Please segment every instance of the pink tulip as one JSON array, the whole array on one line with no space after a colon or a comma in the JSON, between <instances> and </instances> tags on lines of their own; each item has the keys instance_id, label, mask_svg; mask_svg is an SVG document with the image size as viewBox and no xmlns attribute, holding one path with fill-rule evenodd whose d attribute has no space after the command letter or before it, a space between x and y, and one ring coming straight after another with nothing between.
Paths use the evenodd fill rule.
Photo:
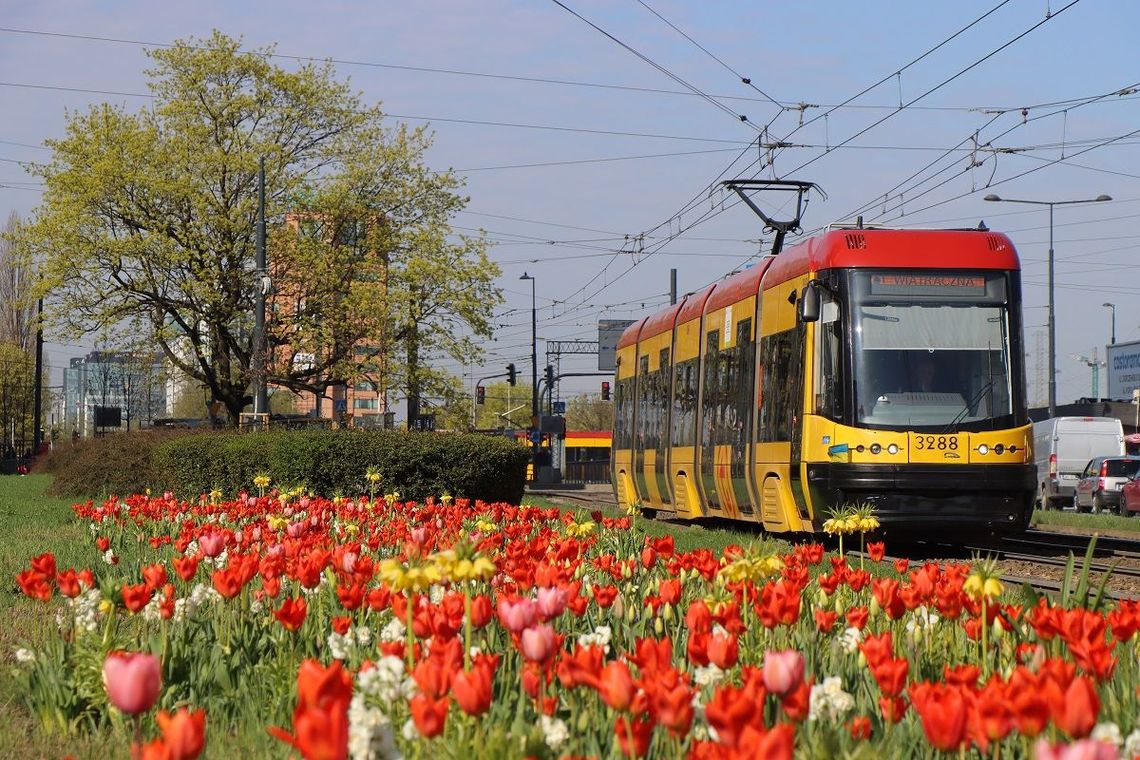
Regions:
<instances>
[{"instance_id":1,"label":"pink tulip","mask_svg":"<svg viewBox=\"0 0 1140 760\"><path fill-rule=\"evenodd\" d=\"M150 654L126 652L111 652L105 659L103 667L103 679L111 703L124 713L134 715L150 710L157 700L161 686L161 670L158 658Z\"/></svg>"},{"instance_id":2,"label":"pink tulip","mask_svg":"<svg viewBox=\"0 0 1140 760\"><path fill-rule=\"evenodd\" d=\"M163 499L167 501L171 501L175 498L173 492L168 490L163 493Z\"/></svg>"},{"instance_id":3,"label":"pink tulip","mask_svg":"<svg viewBox=\"0 0 1140 760\"><path fill-rule=\"evenodd\" d=\"M521 599L514 601L500 598L497 605L497 610L500 620L507 629L515 633L521 632L535 621L538 611L536 603L530 599Z\"/></svg>"},{"instance_id":4,"label":"pink tulip","mask_svg":"<svg viewBox=\"0 0 1140 760\"><path fill-rule=\"evenodd\" d=\"M246 503L248 507L253 507L257 505L258 499L251 496L246 499Z\"/></svg>"},{"instance_id":5,"label":"pink tulip","mask_svg":"<svg viewBox=\"0 0 1140 760\"><path fill-rule=\"evenodd\" d=\"M411 530L411 541L417 545L422 545L426 542L427 534L426 528L422 527L416 527Z\"/></svg>"},{"instance_id":6,"label":"pink tulip","mask_svg":"<svg viewBox=\"0 0 1140 760\"><path fill-rule=\"evenodd\" d=\"M220 533L214 532L210 532L199 537L199 545L204 553L209 557L215 557L221 554L224 548L225 542L224 536Z\"/></svg>"},{"instance_id":7,"label":"pink tulip","mask_svg":"<svg viewBox=\"0 0 1140 760\"><path fill-rule=\"evenodd\" d=\"M768 691L783 696L795 690L802 683L804 672L804 659L801 653L792 650L768 651L765 656L763 671L764 684Z\"/></svg>"},{"instance_id":8,"label":"pink tulip","mask_svg":"<svg viewBox=\"0 0 1140 760\"><path fill-rule=\"evenodd\" d=\"M311 502L311 499L307 496L302 496L298 501L299 506L302 510L307 509Z\"/></svg>"},{"instance_id":9,"label":"pink tulip","mask_svg":"<svg viewBox=\"0 0 1140 760\"><path fill-rule=\"evenodd\" d=\"M537 591L537 603L538 609L542 617L547 620L553 619L562 613L566 606L568 594L566 590L557 588L539 588Z\"/></svg>"},{"instance_id":10,"label":"pink tulip","mask_svg":"<svg viewBox=\"0 0 1140 760\"><path fill-rule=\"evenodd\" d=\"M529 660L536 662L544 662L555 648L555 635L553 626L543 624L526 628L522 633L520 639L520 648L524 656Z\"/></svg>"},{"instance_id":11,"label":"pink tulip","mask_svg":"<svg viewBox=\"0 0 1140 760\"><path fill-rule=\"evenodd\" d=\"M357 553L350 551L345 551L341 557L341 570L347 574L352 574L355 568L358 558Z\"/></svg>"},{"instance_id":12,"label":"pink tulip","mask_svg":"<svg viewBox=\"0 0 1140 760\"><path fill-rule=\"evenodd\" d=\"M288 537L293 538L299 538L303 533L304 527L304 523L289 523L286 529Z\"/></svg>"},{"instance_id":13,"label":"pink tulip","mask_svg":"<svg viewBox=\"0 0 1140 760\"><path fill-rule=\"evenodd\" d=\"M1034 748L1034 757L1038 760L1116 760L1120 757L1118 749L1112 744L1092 739L1083 739L1067 745L1062 744L1052 745L1044 738L1040 738Z\"/></svg>"}]
</instances>

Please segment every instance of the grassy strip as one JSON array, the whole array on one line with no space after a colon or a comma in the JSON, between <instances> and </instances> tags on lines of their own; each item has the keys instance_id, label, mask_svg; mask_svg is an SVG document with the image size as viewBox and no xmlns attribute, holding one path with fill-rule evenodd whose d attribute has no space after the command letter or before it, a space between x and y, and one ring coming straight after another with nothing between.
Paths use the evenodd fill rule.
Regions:
<instances>
[{"instance_id":1,"label":"grassy strip","mask_svg":"<svg viewBox=\"0 0 1140 760\"><path fill-rule=\"evenodd\" d=\"M1133 517L1126 517L1103 513L1099 514L1089 514L1061 511L1044 511L1038 510L1034 512L1033 525L1040 528L1059 527L1075 528L1091 532L1109 530L1136 533L1140 533L1140 519Z\"/></svg>"}]
</instances>

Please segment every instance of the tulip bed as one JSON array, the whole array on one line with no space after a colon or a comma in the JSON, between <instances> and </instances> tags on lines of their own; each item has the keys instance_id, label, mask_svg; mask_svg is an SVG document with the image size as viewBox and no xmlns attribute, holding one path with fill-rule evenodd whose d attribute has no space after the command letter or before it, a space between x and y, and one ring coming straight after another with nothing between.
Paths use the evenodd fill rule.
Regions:
<instances>
[{"instance_id":1,"label":"tulip bed","mask_svg":"<svg viewBox=\"0 0 1140 760\"><path fill-rule=\"evenodd\" d=\"M1083 585L1060 600L1030 600L1003 587L987 563L938 565L885 561L882 543L868 543L866 558L846 559L809 542L777 554L770 543L678 552L672 538L646 535L636 514L622 517L442 498L414 504L393 496L330 500L289 494L181 500L168 493L76 505L75 515L88 529L91 563L85 568L60 568L50 552L31 558L16 580L22 593L51 607L57 632L17 652L12 666L22 700L46 730L110 735L139 757L183 760L241 745L243 756L327 758L442 757L904 757L954 756L1131 757L1140 752L1136 602L1108 605Z\"/></svg>"}]
</instances>

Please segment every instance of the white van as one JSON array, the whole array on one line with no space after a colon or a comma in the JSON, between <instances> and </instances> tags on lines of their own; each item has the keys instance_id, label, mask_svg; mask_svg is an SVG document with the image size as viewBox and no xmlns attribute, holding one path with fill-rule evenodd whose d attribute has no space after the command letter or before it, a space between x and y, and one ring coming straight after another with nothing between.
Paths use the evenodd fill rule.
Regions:
<instances>
[{"instance_id":1,"label":"white van","mask_svg":"<svg viewBox=\"0 0 1140 760\"><path fill-rule=\"evenodd\" d=\"M1056 417L1034 424L1034 447L1038 484L1036 502L1041 509L1064 508L1072 505L1075 486L1086 466L1095 457L1125 455L1124 431L1119 419L1104 417Z\"/></svg>"}]
</instances>

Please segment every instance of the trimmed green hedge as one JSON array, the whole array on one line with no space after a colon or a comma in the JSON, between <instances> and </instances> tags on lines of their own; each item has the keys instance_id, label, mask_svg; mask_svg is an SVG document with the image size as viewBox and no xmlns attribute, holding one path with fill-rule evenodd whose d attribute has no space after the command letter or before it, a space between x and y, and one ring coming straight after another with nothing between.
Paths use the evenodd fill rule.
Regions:
<instances>
[{"instance_id":1,"label":"trimmed green hedge","mask_svg":"<svg viewBox=\"0 0 1140 760\"><path fill-rule=\"evenodd\" d=\"M142 492L147 488L163 489L164 474L155 467L154 451L159 445L176 439L185 433L166 431L138 431L127 433L114 433L104 437L83 439L75 442L57 442L49 455L38 460L34 471L55 475L48 492L53 495L86 498L101 498L115 493L122 496Z\"/></svg>"},{"instance_id":2,"label":"trimmed green hedge","mask_svg":"<svg viewBox=\"0 0 1140 760\"><path fill-rule=\"evenodd\" d=\"M376 493L398 491L402 498L420 500L445 493L460 497L516 503L522 498L529 450L508 439L468 434L436 434L394 431L316 430L257 433L208 433L185 436L164 442L154 449L155 469L166 476L165 486L185 497L218 489L229 495L241 489L252 489L255 474L267 473L276 485L291 487L301 485L320 495L355 495L368 492L365 474L369 467L377 467L381 476Z\"/></svg>"}]
</instances>

